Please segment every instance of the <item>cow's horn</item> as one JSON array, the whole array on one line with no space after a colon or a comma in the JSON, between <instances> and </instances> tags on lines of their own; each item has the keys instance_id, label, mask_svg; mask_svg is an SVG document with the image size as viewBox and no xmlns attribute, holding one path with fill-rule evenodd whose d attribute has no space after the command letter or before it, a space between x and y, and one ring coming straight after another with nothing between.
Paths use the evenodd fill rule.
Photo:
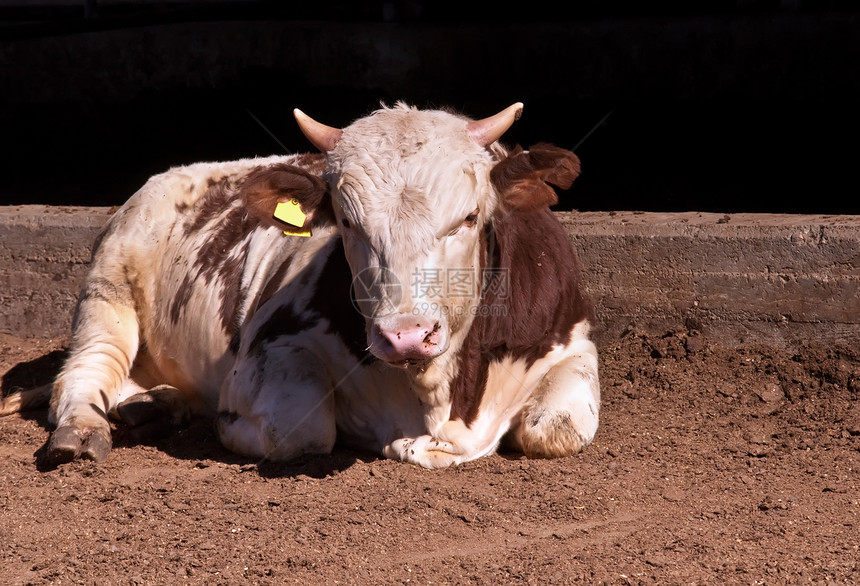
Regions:
<instances>
[{"instance_id":1,"label":"cow's horn","mask_svg":"<svg viewBox=\"0 0 860 586\"><path fill-rule=\"evenodd\" d=\"M313 145L323 152L328 152L335 148L342 135L342 130L319 123L296 108L294 111L294 116L301 130Z\"/></svg>"},{"instance_id":2,"label":"cow's horn","mask_svg":"<svg viewBox=\"0 0 860 586\"><path fill-rule=\"evenodd\" d=\"M468 123L467 130L470 137L481 146L487 146L500 138L521 115L523 107L522 102L518 102L492 116L481 120Z\"/></svg>"}]
</instances>

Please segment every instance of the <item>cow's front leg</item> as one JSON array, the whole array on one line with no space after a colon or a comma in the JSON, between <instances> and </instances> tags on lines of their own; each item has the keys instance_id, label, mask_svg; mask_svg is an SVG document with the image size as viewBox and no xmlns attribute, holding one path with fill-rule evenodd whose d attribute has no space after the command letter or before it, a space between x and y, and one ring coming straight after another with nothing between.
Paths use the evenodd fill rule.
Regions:
<instances>
[{"instance_id":1,"label":"cow's front leg","mask_svg":"<svg viewBox=\"0 0 860 586\"><path fill-rule=\"evenodd\" d=\"M107 457L112 445L111 430L107 415L116 405L127 382L132 363L138 351L139 329L128 285L96 278L91 275L82 293L76 316L71 350L68 358L53 385L49 417L56 425L48 443L46 457L49 462L59 464L81 457L102 461Z\"/></svg>"},{"instance_id":2,"label":"cow's front leg","mask_svg":"<svg viewBox=\"0 0 860 586\"><path fill-rule=\"evenodd\" d=\"M428 435L424 435L414 438L403 438L396 440L384 448L385 457L416 464L426 468L442 468L461 463L465 460L459 448L450 442L440 440Z\"/></svg>"},{"instance_id":3,"label":"cow's front leg","mask_svg":"<svg viewBox=\"0 0 860 586\"><path fill-rule=\"evenodd\" d=\"M491 453L495 450L498 442L495 435L478 433L459 420L449 420L441 425L434 435L424 435L413 438L400 438L385 446L383 452L386 457L416 464L426 468L434 469L447 467L475 459Z\"/></svg>"},{"instance_id":4,"label":"cow's front leg","mask_svg":"<svg viewBox=\"0 0 860 586\"><path fill-rule=\"evenodd\" d=\"M293 346L267 346L256 356L240 356L232 376L221 395L216 426L222 443L230 450L250 457L275 461L286 461L304 454L330 453L335 443L336 433L333 386L328 370L320 359L308 350Z\"/></svg>"},{"instance_id":5,"label":"cow's front leg","mask_svg":"<svg viewBox=\"0 0 860 586\"><path fill-rule=\"evenodd\" d=\"M528 457L545 458L559 457L577 453L591 443L597 430L599 418L600 390L599 386L597 352L593 344L587 340L581 340L575 343L577 353L551 368L539 383L534 393L514 423L507 439Z\"/></svg>"}]
</instances>

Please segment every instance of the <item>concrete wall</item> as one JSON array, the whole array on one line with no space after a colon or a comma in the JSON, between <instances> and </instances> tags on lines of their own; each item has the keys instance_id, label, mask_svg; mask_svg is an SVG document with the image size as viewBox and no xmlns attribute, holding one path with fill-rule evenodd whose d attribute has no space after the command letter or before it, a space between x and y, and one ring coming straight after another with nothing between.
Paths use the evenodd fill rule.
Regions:
<instances>
[{"instance_id":1,"label":"concrete wall","mask_svg":"<svg viewBox=\"0 0 860 586\"><path fill-rule=\"evenodd\" d=\"M658 334L677 327L699 330L714 340L731 344L750 344L760 342L789 346L808 340L860 344L860 216L682 213L618 213L563 213L559 215L579 253L588 287L595 299L602 339L612 339L631 327Z\"/></svg>"},{"instance_id":2,"label":"concrete wall","mask_svg":"<svg viewBox=\"0 0 860 586\"><path fill-rule=\"evenodd\" d=\"M34 205L0 207L0 332L26 337L62 337L68 335L75 304L89 264L92 244L100 230L110 216L110 208L56 207Z\"/></svg>"},{"instance_id":3,"label":"concrete wall","mask_svg":"<svg viewBox=\"0 0 860 586\"><path fill-rule=\"evenodd\" d=\"M598 319L596 336L599 342L610 341L632 327L658 335L676 328L697 329L714 341L733 344L767 343L790 346L810 339L860 345L860 216L678 213L674 214L619 212L597 213L558 212L578 252L586 285L596 304ZM67 337L76 300L90 257L91 244L112 211L104 207L52 207L37 206L0 206L0 331L24 337Z\"/></svg>"}]
</instances>

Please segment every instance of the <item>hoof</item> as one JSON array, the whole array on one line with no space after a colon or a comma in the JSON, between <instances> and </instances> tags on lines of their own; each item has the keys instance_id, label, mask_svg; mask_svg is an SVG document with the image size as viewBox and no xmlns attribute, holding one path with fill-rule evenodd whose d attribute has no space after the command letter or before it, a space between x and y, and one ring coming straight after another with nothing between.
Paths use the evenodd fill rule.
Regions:
<instances>
[{"instance_id":1,"label":"hoof","mask_svg":"<svg viewBox=\"0 0 860 586\"><path fill-rule=\"evenodd\" d=\"M84 449L82 455L96 462L102 462L106 459L112 447L112 440L109 432L103 432L95 430L84 440Z\"/></svg>"},{"instance_id":2,"label":"hoof","mask_svg":"<svg viewBox=\"0 0 860 586\"><path fill-rule=\"evenodd\" d=\"M57 428L51 435L47 450L47 459L49 463L56 465L65 463L80 457L84 457L99 462L105 461L112 446L112 442L109 430L89 429L82 430L70 425L66 425Z\"/></svg>"},{"instance_id":3,"label":"hoof","mask_svg":"<svg viewBox=\"0 0 860 586\"><path fill-rule=\"evenodd\" d=\"M156 403L152 396L147 393L141 393L128 398L116 407L117 414L124 423L131 427L136 427L152 421L156 419L164 413L163 409L160 405Z\"/></svg>"},{"instance_id":4,"label":"hoof","mask_svg":"<svg viewBox=\"0 0 860 586\"><path fill-rule=\"evenodd\" d=\"M82 451L83 443L81 436L77 429L70 427L60 427L51 434L47 452L47 460L52 464L60 464L68 462L78 457Z\"/></svg>"}]
</instances>

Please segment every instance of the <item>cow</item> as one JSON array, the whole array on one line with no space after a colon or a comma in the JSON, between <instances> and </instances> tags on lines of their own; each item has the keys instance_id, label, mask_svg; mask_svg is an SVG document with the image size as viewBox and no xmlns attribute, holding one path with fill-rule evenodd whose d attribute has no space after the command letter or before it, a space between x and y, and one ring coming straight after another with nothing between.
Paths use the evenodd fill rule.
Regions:
<instances>
[{"instance_id":1,"label":"cow","mask_svg":"<svg viewBox=\"0 0 860 586\"><path fill-rule=\"evenodd\" d=\"M428 468L446 467L488 455L501 445L539 459L576 454L591 442L597 430L600 399L597 351L589 336L594 312L581 284L576 257L563 228L549 208L558 201L555 187L568 190L581 169L573 152L542 142L527 149L505 147L498 141L523 111L521 102L478 121L448 110L423 110L400 102L377 110L342 129L324 125L295 109L298 127L320 152L181 166L153 177L114 214L98 238L74 318L69 354L50 391L49 420L56 426L47 443L47 459L57 464L80 458L104 461L112 446L111 419L137 430L179 425L195 412L210 415L225 448L258 460L287 461L302 455L330 453L336 442Z\"/></svg>"}]
</instances>

